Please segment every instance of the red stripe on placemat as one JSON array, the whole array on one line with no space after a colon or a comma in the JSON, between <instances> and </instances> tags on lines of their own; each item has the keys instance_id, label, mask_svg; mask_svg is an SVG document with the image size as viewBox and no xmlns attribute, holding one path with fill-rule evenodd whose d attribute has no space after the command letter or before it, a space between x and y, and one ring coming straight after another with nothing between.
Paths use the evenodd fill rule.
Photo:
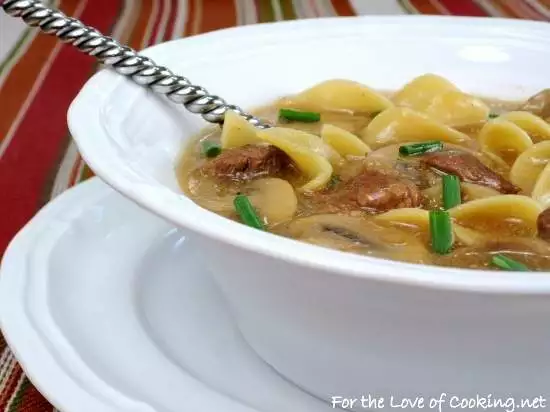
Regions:
<instances>
[{"instance_id":1,"label":"red stripe on placemat","mask_svg":"<svg viewBox=\"0 0 550 412\"><path fill-rule=\"evenodd\" d=\"M50 412L54 409L33 385L31 381L31 385L26 385L25 390L22 394L20 401L19 408L16 410L19 412Z\"/></svg>"},{"instance_id":2,"label":"red stripe on placemat","mask_svg":"<svg viewBox=\"0 0 550 412\"><path fill-rule=\"evenodd\" d=\"M334 8L338 15L343 16L355 16L356 14L355 10L354 9L351 5L349 1L350 0L331 0Z\"/></svg>"},{"instance_id":3,"label":"red stripe on placemat","mask_svg":"<svg viewBox=\"0 0 550 412\"><path fill-rule=\"evenodd\" d=\"M224 28L232 27L237 25L237 12L234 0L202 0L203 7L199 29L199 32L203 33Z\"/></svg>"},{"instance_id":4,"label":"red stripe on placemat","mask_svg":"<svg viewBox=\"0 0 550 412\"><path fill-rule=\"evenodd\" d=\"M22 123L16 132L12 142L5 152L0 165L0 192L3 198L3 223L0 227L0 250L4 250L11 238L34 214L38 208L42 206L41 201L43 190L49 175L59 166L56 162L59 158L66 134L66 112L67 108L87 79L95 64L95 60L66 45L59 53L34 100L31 104ZM81 17L84 22L103 32L109 30L119 10L120 0L93 0L88 3Z\"/></svg>"},{"instance_id":5,"label":"red stripe on placemat","mask_svg":"<svg viewBox=\"0 0 550 412\"><path fill-rule=\"evenodd\" d=\"M444 6L450 13L450 14L462 16L470 16L477 17L488 16L488 13L482 8L473 0L462 0L458 1L454 0L436 0Z\"/></svg>"}]
</instances>

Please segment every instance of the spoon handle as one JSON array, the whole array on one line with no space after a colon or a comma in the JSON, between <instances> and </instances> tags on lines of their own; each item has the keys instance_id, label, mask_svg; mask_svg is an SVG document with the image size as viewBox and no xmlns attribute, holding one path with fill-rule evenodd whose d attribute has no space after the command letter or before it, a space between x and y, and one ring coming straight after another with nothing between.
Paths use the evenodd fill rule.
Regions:
<instances>
[{"instance_id":1,"label":"spoon handle","mask_svg":"<svg viewBox=\"0 0 550 412\"><path fill-rule=\"evenodd\" d=\"M80 51L96 58L100 63L113 69L141 86L147 87L159 94L164 95L174 103L183 104L188 111L199 114L208 122L222 124L226 110L233 110L242 116L253 125L259 128L267 128L271 126L236 106L226 103L224 99L211 94L201 86L194 85L186 78L175 74L167 68L158 65L149 58L139 54L133 49L122 45L112 38L105 36L95 29L87 26L78 20L67 16L61 12L45 5L38 0L0 0L0 5L8 15L21 18L28 26L37 27L44 33L54 35L63 42L72 44Z\"/></svg>"}]
</instances>

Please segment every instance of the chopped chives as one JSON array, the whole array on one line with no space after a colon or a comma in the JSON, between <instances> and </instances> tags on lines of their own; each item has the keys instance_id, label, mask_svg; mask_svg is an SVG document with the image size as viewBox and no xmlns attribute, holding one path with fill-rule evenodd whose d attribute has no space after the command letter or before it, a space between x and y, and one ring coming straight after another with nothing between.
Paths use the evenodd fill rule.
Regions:
<instances>
[{"instance_id":1,"label":"chopped chives","mask_svg":"<svg viewBox=\"0 0 550 412\"><path fill-rule=\"evenodd\" d=\"M444 209L450 209L460 204L461 204L461 192L460 181L458 176L452 175L446 175L442 177L443 185L443 203Z\"/></svg>"},{"instance_id":2,"label":"chopped chives","mask_svg":"<svg viewBox=\"0 0 550 412\"><path fill-rule=\"evenodd\" d=\"M450 214L446 211L433 210L429 212L429 220L431 239L432 247L433 251L439 254L445 254L449 252L453 244L453 239L452 224Z\"/></svg>"},{"instance_id":3,"label":"chopped chives","mask_svg":"<svg viewBox=\"0 0 550 412\"><path fill-rule=\"evenodd\" d=\"M239 194L235 197L234 202L234 207L242 222L247 225L261 230L265 230L264 225L250 201L246 195Z\"/></svg>"},{"instance_id":4,"label":"chopped chives","mask_svg":"<svg viewBox=\"0 0 550 412\"><path fill-rule=\"evenodd\" d=\"M442 150L443 146L442 141L426 141L428 142L419 143L404 145L399 147L399 154L406 156L412 156L419 155L424 153L437 151Z\"/></svg>"},{"instance_id":5,"label":"chopped chives","mask_svg":"<svg viewBox=\"0 0 550 412\"><path fill-rule=\"evenodd\" d=\"M499 117L499 114L495 113L489 113L488 117L489 119L493 119Z\"/></svg>"},{"instance_id":6,"label":"chopped chives","mask_svg":"<svg viewBox=\"0 0 550 412\"><path fill-rule=\"evenodd\" d=\"M330 188L334 187L337 184L341 181L339 176L337 175L332 175L327 185Z\"/></svg>"},{"instance_id":7,"label":"chopped chives","mask_svg":"<svg viewBox=\"0 0 550 412\"><path fill-rule=\"evenodd\" d=\"M499 254L492 257L491 262L494 266L498 267L501 269L511 271L529 271L529 268L523 264L506 256Z\"/></svg>"},{"instance_id":8,"label":"chopped chives","mask_svg":"<svg viewBox=\"0 0 550 412\"><path fill-rule=\"evenodd\" d=\"M291 109L287 109L281 108L279 111L279 117L290 121L307 122L319 122L321 117L320 113L315 112L299 111Z\"/></svg>"},{"instance_id":9,"label":"chopped chives","mask_svg":"<svg viewBox=\"0 0 550 412\"><path fill-rule=\"evenodd\" d=\"M205 140L201 142L201 148L202 154L209 158L212 158L217 156L221 153L222 149L220 145L218 143L207 140Z\"/></svg>"}]
</instances>

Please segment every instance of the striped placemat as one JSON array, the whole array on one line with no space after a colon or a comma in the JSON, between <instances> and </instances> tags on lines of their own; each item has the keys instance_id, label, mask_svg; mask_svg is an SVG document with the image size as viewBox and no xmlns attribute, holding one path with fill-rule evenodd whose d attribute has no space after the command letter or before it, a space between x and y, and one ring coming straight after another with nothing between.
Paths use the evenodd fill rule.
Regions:
<instances>
[{"instance_id":1,"label":"striped placemat","mask_svg":"<svg viewBox=\"0 0 550 412\"><path fill-rule=\"evenodd\" d=\"M0 193L1 198L0 251L4 251L10 239L45 203L68 188L93 175L84 163L69 135L66 124L66 112L70 102L87 79L97 68L93 60L59 43L54 39L27 28L19 21L2 14L0 18ZM135 48L140 49L159 42L232 26L291 19L368 14L404 14L411 13L509 17L550 21L550 0L49 0L49 3ZM56 411L31 384L0 335L0 412L19 412Z\"/></svg>"}]
</instances>

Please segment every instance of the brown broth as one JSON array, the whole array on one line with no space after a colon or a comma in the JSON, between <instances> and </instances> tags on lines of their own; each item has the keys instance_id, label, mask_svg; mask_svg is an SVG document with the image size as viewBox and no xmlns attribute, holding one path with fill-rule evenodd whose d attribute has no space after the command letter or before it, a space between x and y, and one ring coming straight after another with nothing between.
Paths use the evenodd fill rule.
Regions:
<instances>
[{"instance_id":1,"label":"brown broth","mask_svg":"<svg viewBox=\"0 0 550 412\"><path fill-rule=\"evenodd\" d=\"M550 270L550 245L540 239L520 221L506 220L495 222L490 219L491 211L467 222L456 221L466 227L480 231L488 240L475 245L464 244L458 239L448 255L439 255L431 252L429 231L426 227L399 221L379 221L375 215L362 211L357 211L331 216L319 212L308 194L296 191L298 206L292 218L282 222L265 221L267 230L278 235L289 237L326 247L336 248L344 251L409 262L468 268L495 269L490 263L491 255L504 253L535 270ZM199 169L207 160L200 154L200 142L206 139L219 142L221 129L211 127L200 133L185 150L176 168L178 181L184 193L201 206L225 217L239 221L231 202L237 193L250 193L247 183L232 181L220 183L203 175ZM296 129L319 135L321 126L327 122L356 134L368 125L373 118L373 114L329 111L321 111L321 121L317 123L304 123L280 121L277 117L280 106L293 107L284 98L271 105L254 110L254 114L279 126ZM336 172L342 181L351 178L368 163L373 164L378 168L391 168L395 166L391 158L370 158L370 154L365 158L348 158L346 163ZM505 155L504 164L484 153L477 146L468 148L486 165L507 179L511 162ZM440 177L436 176L423 191L425 198L423 209L441 208ZM517 108L519 103L484 99L494 113L503 113ZM484 123L460 126L456 129L475 139ZM300 187L305 181L298 173L291 173L284 177L295 187ZM489 241L500 238L508 241L499 243ZM332 227L324 220L337 222ZM464 201L472 200L467 193ZM302 106L298 109L306 110L309 108Z\"/></svg>"}]
</instances>

